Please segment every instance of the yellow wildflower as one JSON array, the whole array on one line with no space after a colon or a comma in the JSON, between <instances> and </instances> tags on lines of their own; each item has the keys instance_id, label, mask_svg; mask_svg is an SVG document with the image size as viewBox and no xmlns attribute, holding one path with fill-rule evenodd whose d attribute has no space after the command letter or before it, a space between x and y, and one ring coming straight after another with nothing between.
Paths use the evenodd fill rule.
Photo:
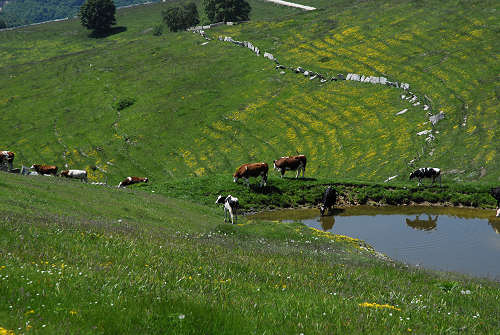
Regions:
<instances>
[{"instance_id":1,"label":"yellow wildflower","mask_svg":"<svg viewBox=\"0 0 500 335\"><path fill-rule=\"evenodd\" d=\"M0 335L15 335L14 331L6 329L2 327L0 327Z\"/></svg>"},{"instance_id":2,"label":"yellow wildflower","mask_svg":"<svg viewBox=\"0 0 500 335\"><path fill-rule=\"evenodd\" d=\"M73 315L76 315L78 313L74 310L70 310L69 313L69 314Z\"/></svg>"},{"instance_id":3,"label":"yellow wildflower","mask_svg":"<svg viewBox=\"0 0 500 335\"><path fill-rule=\"evenodd\" d=\"M386 304L381 305L376 303L371 303L365 302L358 305L362 307L379 308L386 308L395 310L400 311L401 311L401 309L394 306L393 306Z\"/></svg>"}]
</instances>

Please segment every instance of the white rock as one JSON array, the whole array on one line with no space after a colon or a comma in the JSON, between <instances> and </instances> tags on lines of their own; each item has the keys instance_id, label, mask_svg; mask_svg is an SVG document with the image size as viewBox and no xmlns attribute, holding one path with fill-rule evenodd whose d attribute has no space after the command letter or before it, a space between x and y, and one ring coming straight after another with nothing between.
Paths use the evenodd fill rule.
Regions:
<instances>
[{"instance_id":1,"label":"white rock","mask_svg":"<svg viewBox=\"0 0 500 335\"><path fill-rule=\"evenodd\" d=\"M428 129L430 130L425 130L417 133L418 136L426 135L432 132L432 130Z\"/></svg>"},{"instance_id":2,"label":"white rock","mask_svg":"<svg viewBox=\"0 0 500 335\"><path fill-rule=\"evenodd\" d=\"M404 109L399 112L395 114L397 115L401 115L407 112L408 110L409 109Z\"/></svg>"}]
</instances>

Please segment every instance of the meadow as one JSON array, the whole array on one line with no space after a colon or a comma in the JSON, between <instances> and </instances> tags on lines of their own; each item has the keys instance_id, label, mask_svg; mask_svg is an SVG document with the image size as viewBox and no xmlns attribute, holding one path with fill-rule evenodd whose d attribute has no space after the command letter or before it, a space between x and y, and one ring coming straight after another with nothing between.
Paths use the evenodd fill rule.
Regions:
<instances>
[{"instance_id":1,"label":"meadow","mask_svg":"<svg viewBox=\"0 0 500 335\"><path fill-rule=\"evenodd\" d=\"M0 32L0 138L1 148L16 152L15 166L43 163L88 171L90 180L115 185L129 175L148 176L151 182L120 189L40 176L28 177L0 172L0 334L193 333L222 334L247 333L365 333L374 334L499 333L499 283L455 274L429 271L391 261L362 241L311 229L297 223L258 222L241 218L238 225L222 224L222 210L213 203L218 194L230 193L240 198L244 211L316 205L326 185L333 184L339 192L341 204L437 204L493 208L495 203L487 191L500 180L498 108L498 3L493 1L343 1L309 0L303 4L317 7L318 11L306 12L253 0L251 22L207 30L209 37L223 35L250 41L288 66L300 66L328 75L355 73L381 76L411 84L411 90L431 103L433 113L443 110L447 117L435 126L436 139L429 144L416 133L431 128L426 113L402 100L400 88L346 81L320 83L292 73L275 71L273 63L243 48L215 40L206 42L199 35L187 32L153 35L153 27L160 23L162 10L179 2L158 3L118 11L117 26L109 36L94 39L76 19ZM266 189L233 184L231 174L241 163L272 160L298 151L308 157L306 180L280 179L272 173ZM442 187L418 187L406 179L411 169L431 164L444 171ZM406 107L411 111L399 117L394 115ZM397 175L390 183L382 181Z\"/></svg>"},{"instance_id":2,"label":"meadow","mask_svg":"<svg viewBox=\"0 0 500 335\"><path fill-rule=\"evenodd\" d=\"M498 332L500 287L498 283L453 274L432 272L389 261L362 241L311 229L296 223L258 222L242 219L238 225L222 224L221 208L168 198L151 192L101 187L47 177L23 177L0 173L0 276L0 332L8 334L53 334L194 333L219 334L250 333L296 333L313 334L336 333L405 334L418 333L492 333Z\"/></svg>"}]
</instances>

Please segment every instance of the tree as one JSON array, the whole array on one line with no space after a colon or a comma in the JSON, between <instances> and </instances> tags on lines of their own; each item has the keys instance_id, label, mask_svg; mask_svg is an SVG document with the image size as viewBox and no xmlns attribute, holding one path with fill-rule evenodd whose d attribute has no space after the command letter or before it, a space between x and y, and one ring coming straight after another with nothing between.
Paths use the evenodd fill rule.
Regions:
<instances>
[{"instance_id":1,"label":"tree","mask_svg":"<svg viewBox=\"0 0 500 335\"><path fill-rule=\"evenodd\" d=\"M164 23L168 26L171 31L175 32L180 30L184 30L189 27L194 26L200 22L198 13L196 5L194 3L190 3L183 7L172 7L163 12L163 19Z\"/></svg>"},{"instance_id":2,"label":"tree","mask_svg":"<svg viewBox=\"0 0 500 335\"><path fill-rule=\"evenodd\" d=\"M249 3L244 0L204 0L204 6L207 16L212 23L219 22L230 22L245 21L249 20L249 14L251 10Z\"/></svg>"},{"instance_id":3,"label":"tree","mask_svg":"<svg viewBox=\"0 0 500 335\"><path fill-rule=\"evenodd\" d=\"M188 27L196 26L200 22L197 7L195 3L192 2L184 6L185 17L185 21Z\"/></svg>"},{"instance_id":4,"label":"tree","mask_svg":"<svg viewBox=\"0 0 500 335\"><path fill-rule=\"evenodd\" d=\"M115 14L116 10L113 0L88 0L81 6L79 14L82 25L88 29L92 29L96 32L105 32L110 30L112 25L116 24Z\"/></svg>"}]
</instances>

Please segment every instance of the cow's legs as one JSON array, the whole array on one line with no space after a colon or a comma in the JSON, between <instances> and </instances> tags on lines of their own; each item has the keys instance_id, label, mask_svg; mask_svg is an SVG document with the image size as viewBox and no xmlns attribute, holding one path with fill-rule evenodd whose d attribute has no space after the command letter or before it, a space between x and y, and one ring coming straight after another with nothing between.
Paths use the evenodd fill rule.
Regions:
<instances>
[{"instance_id":1,"label":"cow's legs","mask_svg":"<svg viewBox=\"0 0 500 335\"><path fill-rule=\"evenodd\" d=\"M297 180L300 172L300 168L301 167L297 168L296 177L295 177Z\"/></svg>"},{"instance_id":2,"label":"cow's legs","mask_svg":"<svg viewBox=\"0 0 500 335\"><path fill-rule=\"evenodd\" d=\"M267 176L268 175L264 174L262 176L261 184L260 182L260 187L266 186L267 180Z\"/></svg>"},{"instance_id":3,"label":"cow's legs","mask_svg":"<svg viewBox=\"0 0 500 335\"><path fill-rule=\"evenodd\" d=\"M231 223L234 224L233 213L232 208L230 205L229 209L228 209L231 220Z\"/></svg>"},{"instance_id":4,"label":"cow's legs","mask_svg":"<svg viewBox=\"0 0 500 335\"><path fill-rule=\"evenodd\" d=\"M226 220L227 216L227 210L224 206L224 222L228 221Z\"/></svg>"}]
</instances>

